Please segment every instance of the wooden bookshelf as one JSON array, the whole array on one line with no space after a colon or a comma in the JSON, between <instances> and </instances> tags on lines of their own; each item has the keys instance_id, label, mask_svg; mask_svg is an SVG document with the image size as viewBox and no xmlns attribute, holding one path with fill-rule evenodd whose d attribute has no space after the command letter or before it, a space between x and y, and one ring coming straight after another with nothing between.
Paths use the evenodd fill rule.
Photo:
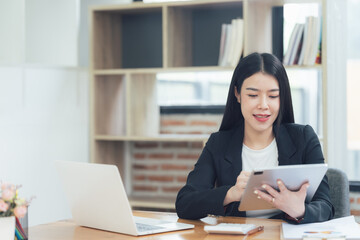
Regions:
<instances>
[{"instance_id":1,"label":"wooden bookshelf","mask_svg":"<svg viewBox=\"0 0 360 240\"><path fill-rule=\"evenodd\" d=\"M104 141L140 141L149 142L153 141L158 142L156 141L167 142L206 142L209 136L208 134L159 134L161 135L147 136L117 136L103 135L99 135L95 136L95 139L99 141L101 140Z\"/></svg>"},{"instance_id":2,"label":"wooden bookshelf","mask_svg":"<svg viewBox=\"0 0 360 240\"><path fill-rule=\"evenodd\" d=\"M271 13L272 7L282 5L286 3L319 3L322 7L322 64L311 66L290 66L286 69L314 69L322 72L323 122L323 129L327 128L326 117L326 46L326 4L325 0L302 0L298 1L266 0L196 0L192 1L154 3L137 2L129 4L106 6L97 6L90 9L91 25L91 72L90 99L91 129L90 133L91 161L96 162L114 164L118 166L126 186L129 178L126 174L126 165L132 160L127 153L129 142L206 142L209 135L167 135L159 134L160 124L160 115L157 103L156 74L166 72L206 72L233 71L232 67L217 67L221 28L221 24L228 23L234 18L240 17L244 19L244 56L254 51L263 52L272 52L271 35ZM168 208L173 205L173 200L153 201L152 205L137 199L132 201L134 206L141 207L151 206L157 208ZM323 143L325 156L327 151L326 140L326 131L323 131Z\"/></svg>"}]
</instances>

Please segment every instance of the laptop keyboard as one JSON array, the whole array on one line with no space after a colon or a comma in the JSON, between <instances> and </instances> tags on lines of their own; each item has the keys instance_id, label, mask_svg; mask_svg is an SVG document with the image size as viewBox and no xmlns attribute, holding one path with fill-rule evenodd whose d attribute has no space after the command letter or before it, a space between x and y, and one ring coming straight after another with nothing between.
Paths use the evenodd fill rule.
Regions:
<instances>
[{"instance_id":1,"label":"laptop keyboard","mask_svg":"<svg viewBox=\"0 0 360 240\"><path fill-rule=\"evenodd\" d=\"M136 223L137 230L140 232L149 231L157 230L159 229L163 229L163 227L151 225L140 223Z\"/></svg>"}]
</instances>

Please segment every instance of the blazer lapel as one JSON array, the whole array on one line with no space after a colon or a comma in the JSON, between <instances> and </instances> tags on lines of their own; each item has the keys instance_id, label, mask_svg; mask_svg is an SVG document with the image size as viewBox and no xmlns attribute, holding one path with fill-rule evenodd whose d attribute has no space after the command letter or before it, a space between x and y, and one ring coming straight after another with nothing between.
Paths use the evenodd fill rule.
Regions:
<instances>
[{"instance_id":1,"label":"blazer lapel","mask_svg":"<svg viewBox=\"0 0 360 240\"><path fill-rule=\"evenodd\" d=\"M243 137L241 133L242 131L242 127L240 126L238 127L237 127L233 135L232 136L225 154L226 168L229 170L227 174L230 174L231 171L231 179L235 180L234 184L236 181L237 177L240 173L242 169L242 155Z\"/></svg>"},{"instance_id":2,"label":"blazer lapel","mask_svg":"<svg viewBox=\"0 0 360 240\"><path fill-rule=\"evenodd\" d=\"M295 154L296 150L296 148L286 128L282 124L279 129L279 131L276 137L277 146L278 150L278 157L279 165L289 165L293 164L291 160L291 157Z\"/></svg>"}]
</instances>

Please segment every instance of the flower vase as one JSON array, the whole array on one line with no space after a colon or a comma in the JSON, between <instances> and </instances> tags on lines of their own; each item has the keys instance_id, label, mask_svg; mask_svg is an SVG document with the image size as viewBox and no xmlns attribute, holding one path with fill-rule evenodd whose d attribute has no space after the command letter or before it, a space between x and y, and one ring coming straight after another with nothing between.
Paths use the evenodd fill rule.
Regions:
<instances>
[{"instance_id":1,"label":"flower vase","mask_svg":"<svg viewBox=\"0 0 360 240\"><path fill-rule=\"evenodd\" d=\"M14 240L15 234L15 217L13 216L9 217L0 217L0 239L3 240Z\"/></svg>"}]
</instances>

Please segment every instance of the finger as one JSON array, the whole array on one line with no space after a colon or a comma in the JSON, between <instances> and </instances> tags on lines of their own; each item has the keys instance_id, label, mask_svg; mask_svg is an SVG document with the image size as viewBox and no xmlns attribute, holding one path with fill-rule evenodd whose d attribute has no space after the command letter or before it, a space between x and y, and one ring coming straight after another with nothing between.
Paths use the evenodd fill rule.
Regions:
<instances>
[{"instance_id":1,"label":"finger","mask_svg":"<svg viewBox=\"0 0 360 240\"><path fill-rule=\"evenodd\" d=\"M274 197L266 193L259 190L255 190L254 193L255 194L257 195L258 199L262 199L270 203L274 203L272 201L273 198Z\"/></svg>"},{"instance_id":2,"label":"finger","mask_svg":"<svg viewBox=\"0 0 360 240\"><path fill-rule=\"evenodd\" d=\"M242 178L238 177L240 178L237 178L237 180L236 184L244 183L247 184L248 180L249 179Z\"/></svg>"},{"instance_id":3,"label":"finger","mask_svg":"<svg viewBox=\"0 0 360 240\"><path fill-rule=\"evenodd\" d=\"M239 175L237 179L237 182L243 182L247 183L249 179L250 178L243 175Z\"/></svg>"},{"instance_id":4,"label":"finger","mask_svg":"<svg viewBox=\"0 0 360 240\"><path fill-rule=\"evenodd\" d=\"M280 193L269 185L265 184L264 183L261 187L265 190L273 197L277 197L279 194Z\"/></svg>"},{"instance_id":5,"label":"finger","mask_svg":"<svg viewBox=\"0 0 360 240\"><path fill-rule=\"evenodd\" d=\"M280 178L279 180L278 178L277 183L278 187L281 193L282 192L283 192L288 190L285 185Z\"/></svg>"},{"instance_id":6,"label":"finger","mask_svg":"<svg viewBox=\"0 0 360 240\"><path fill-rule=\"evenodd\" d=\"M247 185L247 181L243 179L239 178L236 183L235 185L238 186L245 187Z\"/></svg>"},{"instance_id":7,"label":"finger","mask_svg":"<svg viewBox=\"0 0 360 240\"><path fill-rule=\"evenodd\" d=\"M299 191L300 192L306 196L307 190L308 186L309 188L309 183L304 183L301 187Z\"/></svg>"},{"instance_id":8,"label":"finger","mask_svg":"<svg viewBox=\"0 0 360 240\"><path fill-rule=\"evenodd\" d=\"M247 183L243 181L238 181L236 184L237 187L244 188L246 187Z\"/></svg>"},{"instance_id":9,"label":"finger","mask_svg":"<svg viewBox=\"0 0 360 240\"><path fill-rule=\"evenodd\" d=\"M250 172L242 171L239 175L239 176L237 177L242 178L248 179L250 175Z\"/></svg>"}]
</instances>

